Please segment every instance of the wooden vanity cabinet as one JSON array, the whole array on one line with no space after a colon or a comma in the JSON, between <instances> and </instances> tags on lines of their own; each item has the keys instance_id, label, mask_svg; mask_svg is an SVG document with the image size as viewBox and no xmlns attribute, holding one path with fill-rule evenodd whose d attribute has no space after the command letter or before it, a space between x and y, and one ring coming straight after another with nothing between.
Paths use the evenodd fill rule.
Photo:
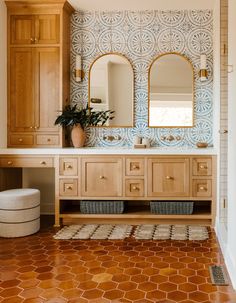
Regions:
<instances>
[{"instance_id":1,"label":"wooden vanity cabinet","mask_svg":"<svg viewBox=\"0 0 236 303\"><path fill-rule=\"evenodd\" d=\"M71 156L67 155L58 157L56 179L56 226L60 224L60 219L65 220L64 224L74 220L86 221L101 220L113 220L136 224L137 223L161 222L171 224L202 224L213 225L215 218L216 164L216 156L167 155L135 156L124 155L88 156ZM79 210L79 200L124 200L126 205L124 214L82 214ZM162 215L150 212L149 201L194 201L194 212L190 215ZM60 205L66 206L67 212L60 211ZM72 211L68 210L68 205L72 203Z\"/></svg>"},{"instance_id":2,"label":"wooden vanity cabinet","mask_svg":"<svg viewBox=\"0 0 236 303\"><path fill-rule=\"evenodd\" d=\"M8 10L8 147L54 147L63 145L62 130L53 124L59 112L69 99L70 85L70 16L74 9L65 1L58 0L52 1L47 1L43 0L40 2L29 0L21 1L5 0Z\"/></svg>"}]
</instances>

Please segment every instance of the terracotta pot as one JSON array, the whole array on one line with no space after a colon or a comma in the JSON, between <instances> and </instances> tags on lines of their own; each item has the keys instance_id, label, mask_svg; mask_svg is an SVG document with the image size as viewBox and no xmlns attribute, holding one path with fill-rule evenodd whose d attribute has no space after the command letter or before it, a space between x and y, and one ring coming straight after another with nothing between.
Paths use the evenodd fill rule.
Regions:
<instances>
[{"instance_id":1,"label":"terracotta pot","mask_svg":"<svg viewBox=\"0 0 236 303\"><path fill-rule=\"evenodd\" d=\"M79 148L79 147L83 147L85 143L86 136L85 132L80 125L79 123L78 125L76 125L72 128L71 135L71 139L74 147Z\"/></svg>"}]
</instances>

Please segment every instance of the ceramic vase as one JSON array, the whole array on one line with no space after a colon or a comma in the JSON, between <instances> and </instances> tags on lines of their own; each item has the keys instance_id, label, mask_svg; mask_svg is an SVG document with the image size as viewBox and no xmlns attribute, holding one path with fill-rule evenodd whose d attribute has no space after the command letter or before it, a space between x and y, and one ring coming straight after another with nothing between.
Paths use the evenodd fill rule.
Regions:
<instances>
[{"instance_id":1,"label":"ceramic vase","mask_svg":"<svg viewBox=\"0 0 236 303\"><path fill-rule=\"evenodd\" d=\"M86 136L85 132L81 126L80 124L73 126L72 130L71 131L71 139L74 147L77 148L83 147L85 143Z\"/></svg>"}]
</instances>

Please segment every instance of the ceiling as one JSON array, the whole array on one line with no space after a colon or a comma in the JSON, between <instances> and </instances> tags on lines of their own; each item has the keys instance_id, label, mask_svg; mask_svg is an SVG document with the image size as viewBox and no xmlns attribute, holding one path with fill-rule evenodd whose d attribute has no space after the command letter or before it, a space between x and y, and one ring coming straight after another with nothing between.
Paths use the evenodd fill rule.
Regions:
<instances>
[{"instance_id":1,"label":"ceiling","mask_svg":"<svg viewBox=\"0 0 236 303\"><path fill-rule=\"evenodd\" d=\"M214 3L215 5L216 0L141 0L121 0L117 1L113 0L68 0L76 9L81 10L108 10L106 11L113 10L158 10L162 9L165 10L172 9L170 10L179 9L210 9L214 8Z\"/></svg>"}]
</instances>

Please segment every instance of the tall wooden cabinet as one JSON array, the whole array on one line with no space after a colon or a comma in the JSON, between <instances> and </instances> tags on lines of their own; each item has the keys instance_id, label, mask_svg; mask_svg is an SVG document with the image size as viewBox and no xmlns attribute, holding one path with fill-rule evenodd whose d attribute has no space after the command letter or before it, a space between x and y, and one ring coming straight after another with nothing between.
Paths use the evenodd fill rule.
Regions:
<instances>
[{"instance_id":1,"label":"tall wooden cabinet","mask_svg":"<svg viewBox=\"0 0 236 303\"><path fill-rule=\"evenodd\" d=\"M74 9L64 0L46 1L47 0L37 1L29 0L21 1L5 0L8 10L8 147L38 147L63 146L61 130L54 124L58 111L62 109L63 105L69 101L70 65L69 61L70 53L70 16Z\"/></svg>"}]
</instances>

